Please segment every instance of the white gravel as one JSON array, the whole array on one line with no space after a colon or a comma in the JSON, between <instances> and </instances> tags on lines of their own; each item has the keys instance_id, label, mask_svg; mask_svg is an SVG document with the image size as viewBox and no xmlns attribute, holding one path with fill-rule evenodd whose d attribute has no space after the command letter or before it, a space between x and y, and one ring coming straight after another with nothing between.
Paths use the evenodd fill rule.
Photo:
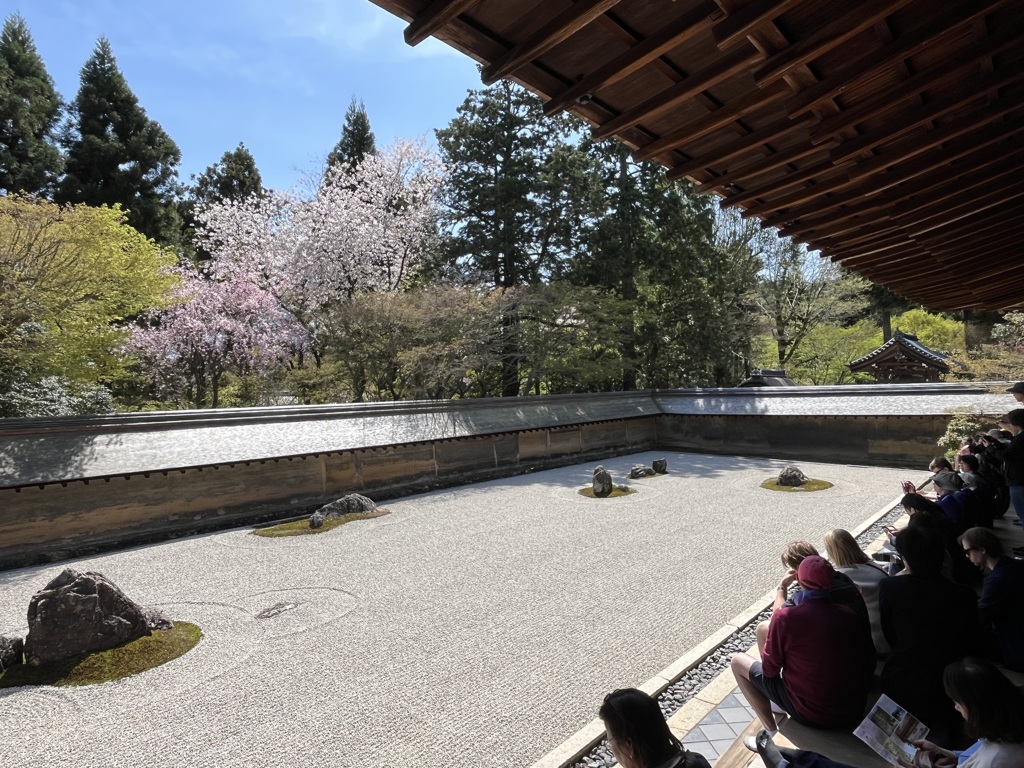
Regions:
<instances>
[{"instance_id":1,"label":"white gravel","mask_svg":"<svg viewBox=\"0 0 1024 768\"><path fill-rule=\"evenodd\" d=\"M200 624L205 637L196 649L170 664L126 680L85 688L0 689L0 763L6 768L139 766L518 766L529 765L593 718L604 692L647 680L765 593L780 576L779 551L793 537L819 541L831 527L853 527L897 498L902 476L920 481L925 474L872 468L798 463L809 476L833 481L835 488L812 494L770 492L757 487L786 462L686 454L647 453L604 461L619 483L631 464L667 456L671 475L631 482L641 492L618 500L586 500L576 490L588 484L594 463L389 501L392 514L311 537L266 540L241 529L55 565L0 573L0 634L23 634L29 597L64 567L103 572L137 601L160 606L173 618ZM271 619L258 619L255 614L281 601L299 606Z\"/></svg>"}]
</instances>

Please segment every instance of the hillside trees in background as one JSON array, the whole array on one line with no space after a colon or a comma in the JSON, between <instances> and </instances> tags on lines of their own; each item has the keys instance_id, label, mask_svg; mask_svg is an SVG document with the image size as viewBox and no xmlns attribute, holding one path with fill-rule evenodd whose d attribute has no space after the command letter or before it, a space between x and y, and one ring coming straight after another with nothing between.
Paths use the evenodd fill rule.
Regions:
<instances>
[{"instance_id":1,"label":"hillside trees in background","mask_svg":"<svg viewBox=\"0 0 1024 768\"><path fill-rule=\"evenodd\" d=\"M24 193L46 197L52 193L62 168L62 160L57 142L57 128L61 113L61 100L38 52L24 19L16 14L7 18L0 33L0 141L0 189L9 194Z\"/></svg>"},{"instance_id":2,"label":"hillside trees in background","mask_svg":"<svg viewBox=\"0 0 1024 768\"><path fill-rule=\"evenodd\" d=\"M441 158L448 173L441 222L444 238L442 274L504 290L540 283L564 272L581 247L592 217L599 188L596 165L572 138L581 126L569 118L544 118L539 98L517 85L504 81L489 88L470 92L449 127L436 131ZM502 319L501 350L502 367L500 393L505 396L519 395L522 387L518 312L513 304Z\"/></svg>"},{"instance_id":3,"label":"hillside trees in background","mask_svg":"<svg viewBox=\"0 0 1024 768\"><path fill-rule=\"evenodd\" d=\"M328 169L341 165L350 172L362 162L363 158L376 152L375 138L371 128L369 118L362 100L357 101L353 96L345 115L341 136L338 142L328 155L326 165Z\"/></svg>"},{"instance_id":4,"label":"hillside trees in background","mask_svg":"<svg viewBox=\"0 0 1024 768\"><path fill-rule=\"evenodd\" d=\"M163 272L175 259L126 224L126 215L116 208L62 207L37 199L9 196L0 198L0 313L0 415L49 415L109 408L110 398L101 388L125 375L125 359L116 351L127 334L120 324L153 307L163 306L175 280ZM60 412L45 411L51 406Z\"/></svg>"},{"instance_id":5,"label":"hillside trees in background","mask_svg":"<svg viewBox=\"0 0 1024 768\"><path fill-rule=\"evenodd\" d=\"M198 176L193 175L192 182L187 189L185 198L179 204L183 227L182 246L193 248L197 261L207 261L211 254L196 242L197 209L228 201L240 202L252 197L264 197L267 193L254 157L242 142L234 149L224 153L218 162L208 167Z\"/></svg>"},{"instance_id":6,"label":"hillside trees in background","mask_svg":"<svg viewBox=\"0 0 1024 768\"><path fill-rule=\"evenodd\" d=\"M180 237L180 220L174 201L177 194L177 166L180 161L180 152L177 146L156 122L148 118L118 67L108 40L102 37L81 70L79 91L71 107L71 120L63 139L65 151L65 174L58 187L56 201L63 203L84 203L92 206L121 205L127 213L129 225L162 245L176 245Z\"/></svg>"}]
</instances>

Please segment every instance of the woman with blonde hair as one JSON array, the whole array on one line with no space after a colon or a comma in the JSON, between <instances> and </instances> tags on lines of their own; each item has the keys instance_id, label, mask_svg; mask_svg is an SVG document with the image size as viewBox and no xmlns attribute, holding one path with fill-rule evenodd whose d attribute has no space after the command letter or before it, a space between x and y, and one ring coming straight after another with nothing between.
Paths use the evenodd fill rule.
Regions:
<instances>
[{"instance_id":1,"label":"woman with blonde hair","mask_svg":"<svg viewBox=\"0 0 1024 768\"><path fill-rule=\"evenodd\" d=\"M879 608L879 583L888 576L886 572L880 567L864 552L850 533L843 529L834 529L826 534L824 538L827 556L837 571L846 574L856 586L863 597L871 627L872 638L877 654L887 654L891 649L882 632Z\"/></svg>"}]
</instances>

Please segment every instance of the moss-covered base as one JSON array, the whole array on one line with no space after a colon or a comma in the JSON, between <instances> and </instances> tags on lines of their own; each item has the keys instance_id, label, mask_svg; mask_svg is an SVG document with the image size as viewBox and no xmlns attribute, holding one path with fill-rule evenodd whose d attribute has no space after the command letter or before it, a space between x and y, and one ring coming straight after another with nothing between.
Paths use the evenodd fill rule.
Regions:
<instances>
[{"instance_id":1,"label":"moss-covered base","mask_svg":"<svg viewBox=\"0 0 1024 768\"><path fill-rule=\"evenodd\" d=\"M11 667L0 676L0 688L34 685L67 686L82 686L107 682L130 676L159 666L183 655L196 646L203 636L199 626L186 622L175 622L170 630L156 630L151 635L111 649L82 655L38 667L21 664Z\"/></svg>"},{"instance_id":2,"label":"moss-covered base","mask_svg":"<svg viewBox=\"0 0 1024 768\"><path fill-rule=\"evenodd\" d=\"M276 525L254 529L252 533L259 536L270 537L279 537L315 534L327 532L353 520L370 519L380 517L389 513L389 509L385 507L380 507L370 512L349 513L332 519L326 520L321 527L315 529L310 527L308 517Z\"/></svg>"},{"instance_id":3,"label":"moss-covered base","mask_svg":"<svg viewBox=\"0 0 1024 768\"><path fill-rule=\"evenodd\" d=\"M789 486L779 485L776 478L772 478L761 483L761 487L769 490L789 492L810 492L824 490L833 487L832 483L822 480L810 479L799 486Z\"/></svg>"},{"instance_id":4,"label":"moss-covered base","mask_svg":"<svg viewBox=\"0 0 1024 768\"><path fill-rule=\"evenodd\" d=\"M600 498L616 498L630 495L637 492L635 489L627 487L615 486L609 496ZM588 498L599 498L595 495L592 487L586 487L579 490L579 494Z\"/></svg>"}]
</instances>

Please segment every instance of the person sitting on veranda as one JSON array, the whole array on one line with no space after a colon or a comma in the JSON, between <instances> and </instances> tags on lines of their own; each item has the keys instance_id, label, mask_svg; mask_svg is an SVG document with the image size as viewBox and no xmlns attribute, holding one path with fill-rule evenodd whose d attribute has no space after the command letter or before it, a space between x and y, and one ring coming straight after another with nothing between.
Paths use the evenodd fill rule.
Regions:
<instances>
[{"instance_id":1,"label":"person sitting on veranda","mask_svg":"<svg viewBox=\"0 0 1024 768\"><path fill-rule=\"evenodd\" d=\"M824 557L813 555L803 559L797 570L797 579L802 587L801 597L795 605L779 607L772 616L761 661L756 661L746 654L733 654L731 667L737 683L768 732L773 735L779 729L772 702L798 722L816 728L853 728L861 718L875 661L868 628L848 606L834 603L828 594L836 572Z\"/></svg>"},{"instance_id":2,"label":"person sitting on veranda","mask_svg":"<svg viewBox=\"0 0 1024 768\"><path fill-rule=\"evenodd\" d=\"M796 577L797 568L806 557L819 555L817 549L807 540L795 540L787 544L781 555L782 564L787 570L777 588L772 608L773 612L784 606L794 606L799 598L800 589ZM837 604L847 605L853 610L866 629L870 632L870 617L864 600L858 588L847 574L836 572L829 590L830 599ZM755 635L759 652L763 652L765 641L767 637L770 620L759 622L756 628ZM798 590L791 595L790 589L795 583Z\"/></svg>"},{"instance_id":3,"label":"person sitting on veranda","mask_svg":"<svg viewBox=\"0 0 1024 768\"><path fill-rule=\"evenodd\" d=\"M942 544L944 554L941 572L947 578L958 583L974 587L981 583L980 573L962 555L962 550L957 541L958 531L955 524L945 513L938 503L919 494L906 494L900 502L909 515L908 528L920 528L928 531L937 537ZM891 541L893 547L898 551L894 537Z\"/></svg>"},{"instance_id":4,"label":"person sitting on veranda","mask_svg":"<svg viewBox=\"0 0 1024 768\"><path fill-rule=\"evenodd\" d=\"M930 531L917 527L909 527L896 534L896 546L906 566L905 573L881 582L879 588L879 608L883 632L891 647L891 652L881 672L881 691L930 726L937 742L945 746L955 744L957 736L957 715L942 696L942 671L946 665L965 656L981 654L986 645L977 612L977 598L973 589L942 578L943 546Z\"/></svg>"},{"instance_id":5,"label":"person sitting on veranda","mask_svg":"<svg viewBox=\"0 0 1024 768\"><path fill-rule=\"evenodd\" d=\"M966 492L973 497L977 524L983 527L991 528L993 524L993 519L1002 512L998 509L999 499L995 485L986 477L981 474L981 462L977 455L971 454L957 458L958 473L963 481Z\"/></svg>"},{"instance_id":6,"label":"person sitting on veranda","mask_svg":"<svg viewBox=\"0 0 1024 768\"><path fill-rule=\"evenodd\" d=\"M912 742L918 749L913 761L899 763L902 768L1020 768L1024 765L1024 695L988 660L967 658L947 665L943 673L943 690L965 722L964 731L975 742L965 751L951 751L926 740ZM767 768L854 768L812 752L775 747L767 733L760 730L753 742Z\"/></svg>"},{"instance_id":7,"label":"person sitting on veranda","mask_svg":"<svg viewBox=\"0 0 1024 768\"><path fill-rule=\"evenodd\" d=\"M917 493L930 483L934 481L934 477L939 474L950 472L955 472L953 465L945 456L936 456L929 462L928 469L932 476L922 483L920 487L914 485L913 481L905 480L901 483L902 489L905 494L913 493Z\"/></svg>"},{"instance_id":8,"label":"person sitting on veranda","mask_svg":"<svg viewBox=\"0 0 1024 768\"><path fill-rule=\"evenodd\" d=\"M936 502L956 526L958 535L968 528L977 524L979 516L978 511L979 499L964 487L963 479L956 473L941 473L934 476L933 483L936 490Z\"/></svg>"},{"instance_id":9,"label":"person sitting on veranda","mask_svg":"<svg viewBox=\"0 0 1024 768\"><path fill-rule=\"evenodd\" d=\"M864 552L850 533L843 529L834 529L826 534L824 540L827 554L838 574L844 574L852 580L863 598L867 611L871 629L872 640L877 654L888 654L889 646L882 631L878 607L878 592L879 584L883 579L888 578L886 571L879 566Z\"/></svg>"},{"instance_id":10,"label":"person sitting on veranda","mask_svg":"<svg viewBox=\"0 0 1024 768\"><path fill-rule=\"evenodd\" d=\"M1001 662L1007 667L1018 672L1024 672L1024 563L1006 556L1001 542L991 530L978 527L968 530L958 539L969 561L985 573L981 596L978 602L978 615L983 625L991 627L998 642Z\"/></svg>"},{"instance_id":11,"label":"person sitting on veranda","mask_svg":"<svg viewBox=\"0 0 1024 768\"><path fill-rule=\"evenodd\" d=\"M617 690L606 696L599 711L599 716L605 724L609 748L622 768L710 768L708 761L700 754L688 751L670 731L658 704L651 696L637 689L630 688Z\"/></svg>"}]
</instances>

